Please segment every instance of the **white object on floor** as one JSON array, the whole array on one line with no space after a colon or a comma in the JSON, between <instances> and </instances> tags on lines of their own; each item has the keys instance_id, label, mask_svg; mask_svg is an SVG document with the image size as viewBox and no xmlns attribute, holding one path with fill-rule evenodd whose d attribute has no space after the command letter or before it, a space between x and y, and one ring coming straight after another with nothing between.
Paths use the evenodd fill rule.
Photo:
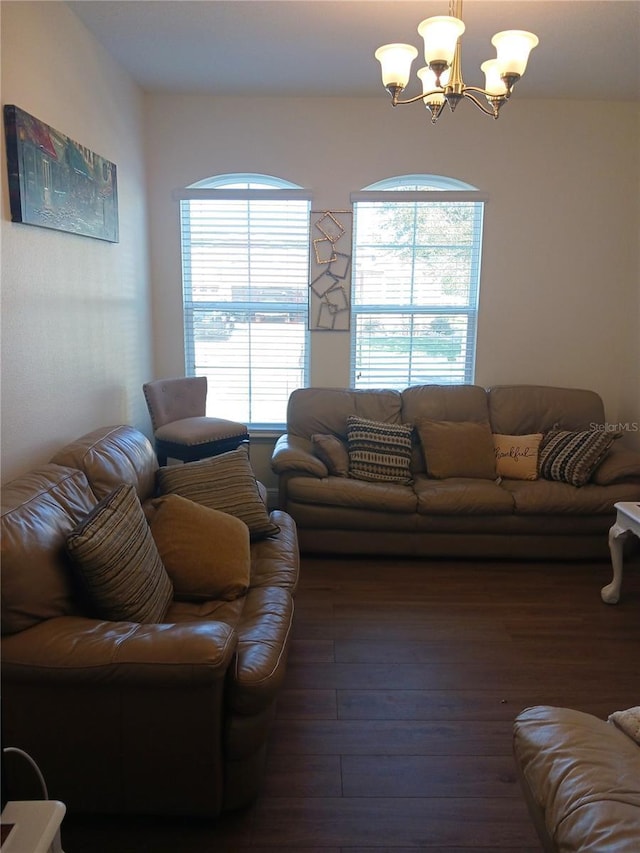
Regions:
<instances>
[{"instance_id":1,"label":"white object on floor","mask_svg":"<svg viewBox=\"0 0 640 853\"><path fill-rule=\"evenodd\" d=\"M1 818L2 824L14 824L1 849L3 853L64 853L61 846L60 827L66 811L65 805L59 801L49 800L40 801L8 801L2 811Z\"/></svg>"}]
</instances>

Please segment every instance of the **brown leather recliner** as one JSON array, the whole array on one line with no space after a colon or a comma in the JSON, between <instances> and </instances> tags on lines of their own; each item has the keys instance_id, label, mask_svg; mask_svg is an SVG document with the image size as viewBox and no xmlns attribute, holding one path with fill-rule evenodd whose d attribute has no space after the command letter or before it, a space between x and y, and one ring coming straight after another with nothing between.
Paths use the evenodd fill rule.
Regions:
<instances>
[{"instance_id":1,"label":"brown leather recliner","mask_svg":"<svg viewBox=\"0 0 640 853\"><path fill-rule=\"evenodd\" d=\"M85 812L213 816L251 801L259 790L269 725L284 676L293 614L293 597L298 575L298 551L295 524L283 511L271 513L281 533L251 544L251 582L247 594L233 601L173 602L161 625L97 620L83 612L63 546L68 534L106 494L122 482L134 484L143 503L153 495L157 462L150 443L143 434L126 425L100 429L63 448L51 463L4 486L2 498L2 745L25 749L39 764L52 797L64 801L70 811Z\"/></svg>"}]
</instances>

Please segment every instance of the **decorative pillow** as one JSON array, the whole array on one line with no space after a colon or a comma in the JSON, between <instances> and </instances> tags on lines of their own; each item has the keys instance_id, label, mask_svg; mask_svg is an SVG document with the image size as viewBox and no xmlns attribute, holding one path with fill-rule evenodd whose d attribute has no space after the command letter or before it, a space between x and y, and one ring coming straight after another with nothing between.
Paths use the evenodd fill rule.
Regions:
<instances>
[{"instance_id":1,"label":"decorative pillow","mask_svg":"<svg viewBox=\"0 0 640 853\"><path fill-rule=\"evenodd\" d=\"M262 538L278 533L280 528L271 520L251 467L247 451L244 447L203 460L158 468L157 475L160 494L174 493L206 506L235 516L247 525L252 539Z\"/></svg>"},{"instance_id":2,"label":"decorative pillow","mask_svg":"<svg viewBox=\"0 0 640 853\"><path fill-rule=\"evenodd\" d=\"M171 581L164 567L149 528L134 486L122 484L102 500L67 538L67 546L81 582L99 617L111 621L128 621L142 623L156 623L162 621L172 599L173 590Z\"/></svg>"},{"instance_id":3,"label":"decorative pillow","mask_svg":"<svg viewBox=\"0 0 640 853\"><path fill-rule=\"evenodd\" d=\"M336 436L329 434L315 434L311 436L312 448L315 454L326 466L331 476L347 477L349 473L349 453L343 442Z\"/></svg>"},{"instance_id":4,"label":"decorative pillow","mask_svg":"<svg viewBox=\"0 0 640 853\"><path fill-rule=\"evenodd\" d=\"M543 437L542 433L523 435L511 435L493 434L497 475L501 477L524 480L534 480L538 478L538 457L539 447Z\"/></svg>"},{"instance_id":5,"label":"decorative pillow","mask_svg":"<svg viewBox=\"0 0 640 853\"><path fill-rule=\"evenodd\" d=\"M245 523L231 515L196 503L178 495L170 494L152 501L155 511L151 518L151 532L166 570L173 584L175 598L198 601L214 599L232 600L246 593L249 585L251 559L249 531Z\"/></svg>"},{"instance_id":6,"label":"decorative pillow","mask_svg":"<svg viewBox=\"0 0 640 853\"><path fill-rule=\"evenodd\" d=\"M412 444L412 426L404 424L392 424L375 421L354 416L347 416L348 457L349 461L349 476L356 479L378 482L394 482L408 485L412 480L410 467Z\"/></svg>"},{"instance_id":7,"label":"decorative pillow","mask_svg":"<svg viewBox=\"0 0 640 853\"><path fill-rule=\"evenodd\" d=\"M442 479L453 477L496 479L496 471L495 454L491 429L488 422L444 421L423 420L415 423L425 457L428 475L433 478Z\"/></svg>"},{"instance_id":8,"label":"decorative pillow","mask_svg":"<svg viewBox=\"0 0 640 853\"><path fill-rule=\"evenodd\" d=\"M539 475L546 479L564 482L576 486L581 486L587 483L593 473L608 451L618 434L595 430L576 431L552 430L545 435L539 451Z\"/></svg>"}]
</instances>

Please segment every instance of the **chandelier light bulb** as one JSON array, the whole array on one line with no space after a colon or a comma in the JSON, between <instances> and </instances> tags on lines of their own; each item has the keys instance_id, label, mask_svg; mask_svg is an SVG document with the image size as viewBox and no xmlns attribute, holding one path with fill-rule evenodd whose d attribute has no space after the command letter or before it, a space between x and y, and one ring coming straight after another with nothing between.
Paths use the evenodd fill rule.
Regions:
<instances>
[{"instance_id":1,"label":"chandelier light bulb","mask_svg":"<svg viewBox=\"0 0 640 853\"><path fill-rule=\"evenodd\" d=\"M375 57L381 64L382 81L385 88L401 90L405 88L409 80L413 60L417 57L418 51L415 47L407 44L394 43L381 46L375 52Z\"/></svg>"},{"instance_id":2,"label":"chandelier light bulb","mask_svg":"<svg viewBox=\"0 0 640 853\"><path fill-rule=\"evenodd\" d=\"M452 63L458 39L465 31L465 25L460 19L449 16L437 16L423 20L418 27L418 32L424 41L424 57L429 67L438 66L446 68Z\"/></svg>"},{"instance_id":3,"label":"chandelier light bulb","mask_svg":"<svg viewBox=\"0 0 640 853\"><path fill-rule=\"evenodd\" d=\"M508 93L508 89L501 77L497 59L491 59L482 63L480 67L485 76L485 88L487 99L498 97L506 97Z\"/></svg>"},{"instance_id":4,"label":"chandelier light bulb","mask_svg":"<svg viewBox=\"0 0 640 853\"><path fill-rule=\"evenodd\" d=\"M512 76L519 77L524 74L531 50L537 46L539 42L537 36L530 32L518 30L511 30L496 33L490 41L496 47L498 65L501 76Z\"/></svg>"},{"instance_id":5,"label":"chandelier light bulb","mask_svg":"<svg viewBox=\"0 0 640 853\"><path fill-rule=\"evenodd\" d=\"M446 86L449 78L449 70L445 71L441 76L440 88L436 81L436 74L427 65L416 72L418 77L422 81L423 99L426 106L444 104L445 99L444 92L442 88Z\"/></svg>"}]
</instances>

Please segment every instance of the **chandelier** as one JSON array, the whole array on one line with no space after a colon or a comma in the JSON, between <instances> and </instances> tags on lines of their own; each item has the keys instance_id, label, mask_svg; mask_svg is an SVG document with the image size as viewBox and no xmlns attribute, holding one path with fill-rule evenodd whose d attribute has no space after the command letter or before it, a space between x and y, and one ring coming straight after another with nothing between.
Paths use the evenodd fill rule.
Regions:
<instances>
[{"instance_id":1,"label":"chandelier","mask_svg":"<svg viewBox=\"0 0 640 853\"><path fill-rule=\"evenodd\" d=\"M430 17L419 24L418 32L424 41L424 54L427 65L416 72L422 83L422 94L406 100L398 99L408 83L413 60L418 56L418 50L410 44L386 44L377 49L374 56L381 64L382 82L392 98L392 106L414 103L422 99L431 114L431 122L435 123L444 109L445 102L453 112L460 101L465 98L473 102L483 113L497 119L500 109L511 95L515 84L524 73L530 52L540 41L533 33L520 30L498 32L490 41L496 49L497 56L482 63L481 68L485 75L485 89L466 85L462 79L460 38L466 29L462 19L462 0L449 0L449 16ZM484 104L481 95L487 100Z\"/></svg>"}]
</instances>

